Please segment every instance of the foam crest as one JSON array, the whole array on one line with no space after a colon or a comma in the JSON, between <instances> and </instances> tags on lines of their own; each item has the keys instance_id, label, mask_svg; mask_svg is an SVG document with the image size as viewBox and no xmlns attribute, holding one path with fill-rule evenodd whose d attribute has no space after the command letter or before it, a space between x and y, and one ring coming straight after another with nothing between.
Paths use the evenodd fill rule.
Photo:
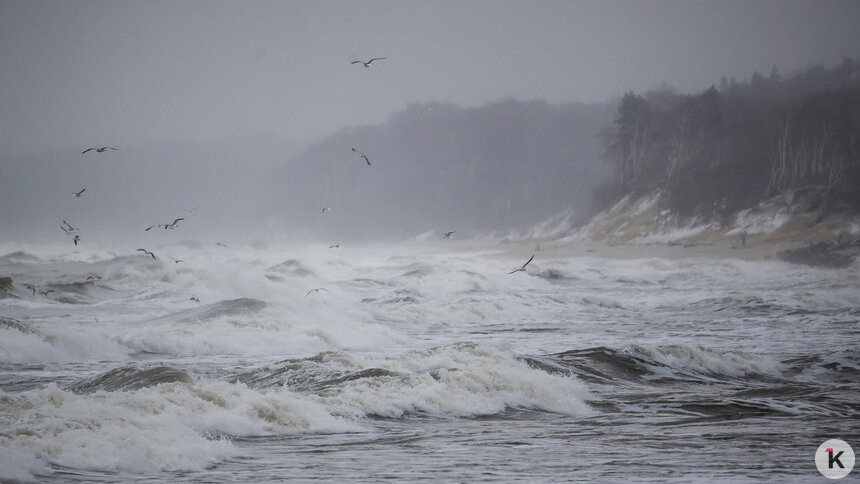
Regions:
<instances>
[{"instance_id":1,"label":"foam crest","mask_svg":"<svg viewBox=\"0 0 860 484\"><path fill-rule=\"evenodd\" d=\"M40 328L21 322L21 327L0 326L0 362L18 364L81 361L95 359L109 359L116 360L128 358L128 350L112 340L113 336L104 328L78 328L58 325Z\"/></svg>"},{"instance_id":2,"label":"foam crest","mask_svg":"<svg viewBox=\"0 0 860 484\"><path fill-rule=\"evenodd\" d=\"M751 375L757 375L780 376L783 370L782 364L777 360L738 350L719 350L698 346L693 346L681 344L655 346L643 345L633 345L623 348L620 353L641 359L655 367L663 367L675 371L736 377Z\"/></svg>"},{"instance_id":3,"label":"foam crest","mask_svg":"<svg viewBox=\"0 0 860 484\"><path fill-rule=\"evenodd\" d=\"M372 415L395 418L411 414L424 414L438 417L491 415L504 412L508 408L525 408L572 415L587 415L593 412L585 402L593 397L580 382L572 377L549 374L531 367L507 354L493 348L471 344L459 344L420 351L412 351L393 357L367 357L340 354L329 358L329 363L341 366L344 371L360 371L375 367L386 371L372 373L367 377L348 379L340 385L327 387L316 398L334 414L353 417Z\"/></svg>"},{"instance_id":4,"label":"foam crest","mask_svg":"<svg viewBox=\"0 0 860 484\"><path fill-rule=\"evenodd\" d=\"M220 303L185 311L140 323L131 328L126 328L114 338L122 345L136 351L175 355L213 355L234 354L257 355L284 354L304 355L338 349L379 349L406 339L405 335L372 321L366 313L319 305L265 304L257 300L247 299Z\"/></svg>"},{"instance_id":5,"label":"foam crest","mask_svg":"<svg viewBox=\"0 0 860 484\"><path fill-rule=\"evenodd\" d=\"M66 391L53 384L44 388L15 395L0 392L0 456L0 479L31 479L35 476L49 474L52 466L135 474L151 474L158 471L199 471L223 459L240 454L240 450L230 442L229 438L310 432L314 433L360 431L362 427L331 415L319 404L287 391L260 393L240 384L206 381L193 383L173 382L127 391L80 394Z\"/></svg>"}]
</instances>

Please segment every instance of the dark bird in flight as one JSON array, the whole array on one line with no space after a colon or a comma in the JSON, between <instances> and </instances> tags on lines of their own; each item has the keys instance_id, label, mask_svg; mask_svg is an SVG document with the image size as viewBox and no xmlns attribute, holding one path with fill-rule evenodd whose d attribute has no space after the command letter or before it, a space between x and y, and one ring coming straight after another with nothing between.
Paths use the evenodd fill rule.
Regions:
<instances>
[{"instance_id":1,"label":"dark bird in flight","mask_svg":"<svg viewBox=\"0 0 860 484\"><path fill-rule=\"evenodd\" d=\"M216 242L216 245L226 248L230 248L225 244L220 242Z\"/></svg>"},{"instance_id":2,"label":"dark bird in flight","mask_svg":"<svg viewBox=\"0 0 860 484\"><path fill-rule=\"evenodd\" d=\"M194 302L200 303L200 302L199 298L198 298L194 296L193 296L189 299Z\"/></svg>"},{"instance_id":3,"label":"dark bird in flight","mask_svg":"<svg viewBox=\"0 0 860 484\"><path fill-rule=\"evenodd\" d=\"M183 218L176 218L172 223L164 225L164 229L175 229L179 221L181 221L185 219Z\"/></svg>"},{"instance_id":4,"label":"dark bird in flight","mask_svg":"<svg viewBox=\"0 0 860 484\"><path fill-rule=\"evenodd\" d=\"M365 67L371 67L371 63L377 60L383 60L387 58L373 58L366 62L358 60L351 62L351 64L361 64Z\"/></svg>"},{"instance_id":5,"label":"dark bird in flight","mask_svg":"<svg viewBox=\"0 0 860 484\"><path fill-rule=\"evenodd\" d=\"M47 296L51 293L55 291L51 289L47 289L49 290L41 291L40 290L40 294Z\"/></svg>"},{"instance_id":6,"label":"dark bird in flight","mask_svg":"<svg viewBox=\"0 0 860 484\"><path fill-rule=\"evenodd\" d=\"M106 147L94 148L90 148L85 150L80 154L84 154L90 151L95 151L99 153L102 153L109 149L112 150L119 150L116 148L110 147L104 146Z\"/></svg>"},{"instance_id":7,"label":"dark bird in flight","mask_svg":"<svg viewBox=\"0 0 860 484\"><path fill-rule=\"evenodd\" d=\"M358 150L354 148L351 150L357 153L366 161L367 165L371 165L371 163L367 156L365 154Z\"/></svg>"},{"instance_id":8,"label":"dark bird in flight","mask_svg":"<svg viewBox=\"0 0 860 484\"><path fill-rule=\"evenodd\" d=\"M324 291L329 292L331 292L324 288L317 288L309 290L306 294L306 296L314 292Z\"/></svg>"},{"instance_id":9,"label":"dark bird in flight","mask_svg":"<svg viewBox=\"0 0 860 484\"><path fill-rule=\"evenodd\" d=\"M323 208L322 209L322 214L324 214L328 211L330 211L333 209L325 207Z\"/></svg>"},{"instance_id":10,"label":"dark bird in flight","mask_svg":"<svg viewBox=\"0 0 860 484\"><path fill-rule=\"evenodd\" d=\"M335 248L339 248L340 246L340 244L333 244L335 245L331 245L330 244L329 249Z\"/></svg>"},{"instance_id":11,"label":"dark bird in flight","mask_svg":"<svg viewBox=\"0 0 860 484\"><path fill-rule=\"evenodd\" d=\"M525 272L526 270L526 266L533 260L534 256L534 253L529 260L521 267L514 270L508 273L508 274L512 274L516 272L523 271Z\"/></svg>"},{"instance_id":12,"label":"dark bird in flight","mask_svg":"<svg viewBox=\"0 0 860 484\"><path fill-rule=\"evenodd\" d=\"M75 234L77 235L74 235L73 241L75 245L76 246L77 246L79 241L81 240L79 235Z\"/></svg>"},{"instance_id":13,"label":"dark bird in flight","mask_svg":"<svg viewBox=\"0 0 860 484\"><path fill-rule=\"evenodd\" d=\"M199 208L199 205L191 209L182 209L182 211L191 213L192 212Z\"/></svg>"},{"instance_id":14,"label":"dark bird in flight","mask_svg":"<svg viewBox=\"0 0 860 484\"><path fill-rule=\"evenodd\" d=\"M443 234L443 238L447 239L451 239L456 232L457 231L450 231Z\"/></svg>"},{"instance_id":15,"label":"dark bird in flight","mask_svg":"<svg viewBox=\"0 0 860 484\"><path fill-rule=\"evenodd\" d=\"M87 188L84 188L78 192L74 193L74 197L79 198L80 198L82 194L86 189Z\"/></svg>"},{"instance_id":16,"label":"dark bird in flight","mask_svg":"<svg viewBox=\"0 0 860 484\"><path fill-rule=\"evenodd\" d=\"M172 223L164 224L160 224L152 225L146 228L145 231L149 231L151 229L156 227L160 228L169 229L175 229L179 221L181 221L185 219L183 218L176 218Z\"/></svg>"},{"instance_id":17,"label":"dark bird in flight","mask_svg":"<svg viewBox=\"0 0 860 484\"><path fill-rule=\"evenodd\" d=\"M36 294L36 286L27 284L27 285L24 286L32 290L32 295L35 296Z\"/></svg>"},{"instance_id":18,"label":"dark bird in flight","mask_svg":"<svg viewBox=\"0 0 860 484\"><path fill-rule=\"evenodd\" d=\"M63 219L63 223L66 227L61 226L61 230L62 229L67 233L74 233L78 231L78 229L73 227L64 220Z\"/></svg>"},{"instance_id":19,"label":"dark bird in flight","mask_svg":"<svg viewBox=\"0 0 860 484\"><path fill-rule=\"evenodd\" d=\"M140 251L152 257L154 261L156 258L156 257L154 253L141 248L140 248L135 251Z\"/></svg>"}]
</instances>

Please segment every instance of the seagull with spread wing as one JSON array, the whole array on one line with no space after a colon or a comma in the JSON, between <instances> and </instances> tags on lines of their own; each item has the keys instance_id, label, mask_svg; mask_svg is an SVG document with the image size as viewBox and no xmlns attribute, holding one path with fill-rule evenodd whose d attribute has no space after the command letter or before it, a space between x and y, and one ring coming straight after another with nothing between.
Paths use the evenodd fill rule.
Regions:
<instances>
[{"instance_id":1,"label":"seagull with spread wing","mask_svg":"<svg viewBox=\"0 0 860 484\"><path fill-rule=\"evenodd\" d=\"M534 256L534 253L529 260L521 267L514 270L508 273L508 274L512 274L516 272L522 271L525 272L526 270L526 266L533 260Z\"/></svg>"},{"instance_id":2,"label":"seagull with spread wing","mask_svg":"<svg viewBox=\"0 0 860 484\"><path fill-rule=\"evenodd\" d=\"M90 151L95 151L99 153L102 153L109 149L112 150L119 150L116 148L105 146L106 147L94 148L89 148L83 151L81 154L84 154Z\"/></svg>"},{"instance_id":3,"label":"seagull with spread wing","mask_svg":"<svg viewBox=\"0 0 860 484\"><path fill-rule=\"evenodd\" d=\"M173 229L177 227L178 222L184 220L184 218L176 218L172 223L164 224L160 224L152 225L146 228L145 231L149 231L153 228Z\"/></svg>"},{"instance_id":4,"label":"seagull with spread wing","mask_svg":"<svg viewBox=\"0 0 860 484\"><path fill-rule=\"evenodd\" d=\"M176 218L173 222L169 224L165 224L163 228L166 229L175 229L179 221L181 221L185 219L183 218Z\"/></svg>"},{"instance_id":5,"label":"seagull with spread wing","mask_svg":"<svg viewBox=\"0 0 860 484\"><path fill-rule=\"evenodd\" d=\"M141 248L140 248L135 251L140 251L152 257L154 261L156 258L156 257L154 253Z\"/></svg>"},{"instance_id":6,"label":"seagull with spread wing","mask_svg":"<svg viewBox=\"0 0 860 484\"><path fill-rule=\"evenodd\" d=\"M63 231L68 234L73 234L77 233L79 229L75 228L69 224L64 220L63 219L64 228L62 225L60 226Z\"/></svg>"},{"instance_id":7,"label":"seagull with spread wing","mask_svg":"<svg viewBox=\"0 0 860 484\"><path fill-rule=\"evenodd\" d=\"M384 60L387 58L382 57L380 58L373 58L366 62L359 60L357 60L350 63L353 64L362 64L364 68L365 67L367 68L371 67L371 63L377 60Z\"/></svg>"},{"instance_id":8,"label":"seagull with spread wing","mask_svg":"<svg viewBox=\"0 0 860 484\"><path fill-rule=\"evenodd\" d=\"M73 194L74 197L79 198L81 197L83 193L86 189L87 188L84 188L78 192L74 193Z\"/></svg>"},{"instance_id":9,"label":"seagull with spread wing","mask_svg":"<svg viewBox=\"0 0 860 484\"><path fill-rule=\"evenodd\" d=\"M367 165L371 166L371 163L367 156L365 154L358 150L354 148L351 150L357 153L366 161Z\"/></svg>"}]
</instances>

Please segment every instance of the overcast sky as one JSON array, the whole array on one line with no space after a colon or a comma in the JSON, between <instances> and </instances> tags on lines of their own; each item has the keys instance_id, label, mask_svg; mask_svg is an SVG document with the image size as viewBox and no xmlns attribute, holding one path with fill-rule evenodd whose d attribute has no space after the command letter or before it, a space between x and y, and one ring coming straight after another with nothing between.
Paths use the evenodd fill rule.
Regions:
<instances>
[{"instance_id":1,"label":"overcast sky","mask_svg":"<svg viewBox=\"0 0 860 484\"><path fill-rule=\"evenodd\" d=\"M860 53L860 3L856 1L653 1L408 1L188 1L18 1L0 0L0 150L2 155L33 154L107 144L125 146L262 136L303 144L314 141L345 126L380 122L410 103L436 101L474 106L505 97L567 101L604 101L630 90L643 91L665 82L684 91L702 90L726 75L745 80L755 69L767 74L773 66L787 73L815 63L830 65ZM349 61L372 57L388 57L366 69Z\"/></svg>"}]
</instances>

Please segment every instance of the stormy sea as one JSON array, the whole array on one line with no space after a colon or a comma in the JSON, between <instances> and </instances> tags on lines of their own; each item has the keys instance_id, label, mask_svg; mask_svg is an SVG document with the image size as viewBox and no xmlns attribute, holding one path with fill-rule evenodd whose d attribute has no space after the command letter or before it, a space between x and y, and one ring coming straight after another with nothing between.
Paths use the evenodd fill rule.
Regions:
<instances>
[{"instance_id":1,"label":"stormy sea","mask_svg":"<svg viewBox=\"0 0 860 484\"><path fill-rule=\"evenodd\" d=\"M777 261L722 257L672 258L585 256L539 250L525 271L518 271L533 249L440 241L344 246L261 243L244 246L180 244L145 252L92 249L10 247L0 259L0 482L165 482L374 481L509 482L618 481L647 482L747 481L802 482L821 478L814 464L815 449L828 438L860 443L860 265L825 270Z\"/></svg>"}]
</instances>

